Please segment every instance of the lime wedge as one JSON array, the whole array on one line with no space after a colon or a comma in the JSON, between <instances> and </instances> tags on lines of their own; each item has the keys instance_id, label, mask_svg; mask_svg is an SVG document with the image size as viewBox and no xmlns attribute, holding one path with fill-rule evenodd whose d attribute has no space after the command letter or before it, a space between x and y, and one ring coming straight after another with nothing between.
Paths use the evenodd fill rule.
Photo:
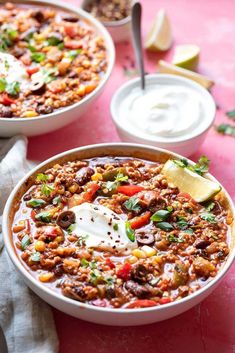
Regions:
<instances>
[{"instance_id":1,"label":"lime wedge","mask_svg":"<svg viewBox=\"0 0 235 353\"><path fill-rule=\"evenodd\" d=\"M165 176L168 182L174 185L179 188L180 192L186 193L190 194L191 197L198 202L202 202L207 200L211 198L221 191L221 186L218 184L201 176L198 174L186 168L183 168L175 164L172 160L168 160L165 164L163 168L162 172Z\"/></svg>"},{"instance_id":2,"label":"lime wedge","mask_svg":"<svg viewBox=\"0 0 235 353\"><path fill-rule=\"evenodd\" d=\"M175 47L175 50L172 62L175 65L186 69L195 71L197 68L199 61L200 48L198 46L194 45L179 45Z\"/></svg>"},{"instance_id":3,"label":"lime wedge","mask_svg":"<svg viewBox=\"0 0 235 353\"><path fill-rule=\"evenodd\" d=\"M146 38L145 44L145 48L150 51L165 51L169 49L171 47L172 43L172 36L170 22L168 18L164 9L160 9L157 14L153 24Z\"/></svg>"},{"instance_id":4,"label":"lime wedge","mask_svg":"<svg viewBox=\"0 0 235 353\"><path fill-rule=\"evenodd\" d=\"M198 83L204 87L204 88L209 89L214 85L214 82L208 78L204 76L194 72L177 66L169 63L161 59L158 63L158 69L160 73L166 73L173 74L185 77L194 81Z\"/></svg>"}]
</instances>

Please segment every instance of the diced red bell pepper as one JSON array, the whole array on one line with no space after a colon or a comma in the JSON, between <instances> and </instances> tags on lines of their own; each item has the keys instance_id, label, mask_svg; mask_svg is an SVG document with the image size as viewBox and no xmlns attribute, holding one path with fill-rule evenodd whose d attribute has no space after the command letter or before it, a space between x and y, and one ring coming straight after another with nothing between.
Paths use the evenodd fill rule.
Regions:
<instances>
[{"instance_id":1,"label":"diced red bell pepper","mask_svg":"<svg viewBox=\"0 0 235 353\"><path fill-rule=\"evenodd\" d=\"M166 304L172 302L172 299L169 297L164 297L166 298L161 298L159 301L160 304Z\"/></svg>"},{"instance_id":2,"label":"diced red bell pepper","mask_svg":"<svg viewBox=\"0 0 235 353\"><path fill-rule=\"evenodd\" d=\"M130 263L126 263L122 265L116 272L117 277L123 279L125 281L127 281L129 279L131 270L131 265Z\"/></svg>"},{"instance_id":3,"label":"diced red bell pepper","mask_svg":"<svg viewBox=\"0 0 235 353\"><path fill-rule=\"evenodd\" d=\"M117 192L124 194L128 196L132 196L141 191L145 189L142 186L138 185L122 185L117 188Z\"/></svg>"},{"instance_id":4,"label":"diced red bell pepper","mask_svg":"<svg viewBox=\"0 0 235 353\"><path fill-rule=\"evenodd\" d=\"M147 212L140 216L135 217L129 221L130 225L132 229L137 229L142 227L149 223L151 215L151 213L152 212L148 211Z\"/></svg>"},{"instance_id":5,"label":"diced red bell pepper","mask_svg":"<svg viewBox=\"0 0 235 353\"><path fill-rule=\"evenodd\" d=\"M35 66L36 67L30 67L26 69L28 70L26 70L28 74L29 76L30 74L30 76L39 71L39 67Z\"/></svg>"},{"instance_id":6,"label":"diced red bell pepper","mask_svg":"<svg viewBox=\"0 0 235 353\"><path fill-rule=\"evenodd\" d=\"M192 198L190 194L181 192L178 194L178 197L180 197L184 198L188 200L192 200Z\"/></svg>"},{"instance_id":7,"label":"diced red bell pepper","mask_svg":"<svg viewBox=\"0 0 235 353\"><path fill-rule=\"evenodd\" d=\"M72 49L81 49L83 46L81 41L79 40L68 40L70 41L65 41L64 46L65 44L65 48Z\"/></svg>"},{"instance_id":8,"label":"diced red bell pepper","mask_svg":"<svg viewBox=\"0 0 235 353\"><path fill-rule=\"evenodd\" d=\"M15 101L15 100L9 97L7 93L3 93L0 99L0 103L2 103L4 105L8 106L16 102Z\"/></svg>"},{"instance_id":9,"label":"diced red bell pepper","mask_svg":"<svg viewBox=\"0 0 235 353\"><path fill-rule=\"evenodd\" d=\"M126 306L124 307L129 309L136 308L143 308L152 307L157 305L157 302L153 301L155 300L142 299L138 299L140 300L136 300L130 303Z\"/></svg>"},{"instance_id":10,"label":"diced red bell pepper","mask_svg":"<svg viewBox=\"0 0 235 353\"><path fill-rule=\"evenodd\" d=\"M32 210L30 214L31 217L34 222L36 221L36 217L35 219L36 214L37 214L35 210Z\"/></svg>"},{"instance_id":11,"label":"diced red bell pepper","mask_svg":"<svg viewBox=\"0 0 235 353\"><path fill-rule=\"evenodd\" d=\"M111 269L115 268L115 264L112 262L110 258L106 258L105 262L110 268Z\"/></svg>"},{"instance_id":12,"label":"diced red bell pepper","mask_svg":"<svg viewBox=\"0 0 235 353\"><path fill-rule=\"evenodd\" d=\"M74 38L78 33L78 28L76 26L72 25L66 25L65 27L64 25L64 29L66 36L67 34L70 38Z\"/></svg>"},{"instance_id":13,"label":"diced red bell pepper","mask_svg":"<svg viewBox=\"0 0 235 353\"><path fill-rule=\"evenodd\" d=\"M45 226L44 229L44 235L48 236L46 237L54 238L58 236L59 234L60 236L60 232L58 228L53 226Z\"/></svg>"},{"instance_id":14,"label":"diced red bell pepper","mask_svg":"<svg viewBox=\"0 0 235 353\"><path fill-rule=\"evenodd\" d=\"M87 191L85 192L83 196L84 202L91 202L97 191L100 187L97 183L91 183Z\"/></svg>"}]
</instances>

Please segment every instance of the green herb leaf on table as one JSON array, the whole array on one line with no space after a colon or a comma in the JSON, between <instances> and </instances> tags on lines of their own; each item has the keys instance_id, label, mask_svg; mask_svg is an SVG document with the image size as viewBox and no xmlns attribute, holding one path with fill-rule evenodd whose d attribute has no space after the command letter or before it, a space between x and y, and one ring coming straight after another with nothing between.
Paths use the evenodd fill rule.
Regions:
<instances>
[{"instance_id":1,"label":"green herb leaf on table","mask_svg":"<svg viewBox=\"0 0 235 353\"><path fill-rule=\"evenodd\" d=\"M46 204L46 202L42 199L31 199L31 200L27 202L27 205L31 207L36 208Z\"/></svg>"},{"instance_id":2,"label":"green herb leaf on table","mask_svg":"<svg viewBox=\"0 0 235 353\"><path fill-rule=\"evenodd\" d=\"M172 211L166 210L158 210L158 211L154 213L151 217L151 220L154 222L161 222L167 220Z\"/></svg>"},{"instance_id":3,"label":"green herb leaf on table","mask_svg":"<svg viewBox=\"0 0 235 353\"><path fill-rule=\"evenodd\" d=\"M140 211L141 208L138 203L139 202L138 198L134 197L130 197L127 201L124 202L124 205L127 210L133 211L137 212Z\"/></svg>"},{"instance_id":4,"label":"green herb leaf on table","mask_svg":"<svg viewBox=\"0 0 235 353\"><path fill-rule=\"evenodd\" d=\"M21 243L21 249L24 250L26 249L29 244L30 246L31 241L29 236L27 234L22 238Z\"/></svg>"},{"instance_id":5,"label":"green herb leaf on table","mask_svg":"<svg viewBox=\"0 0 235 353\"><path fill-rule=\"evenodd\" d=\"M227 112L226 113L226 114L230 119L235 120L235 109Z\"/></svg>"},{"instance_id":6,"label":"green herb leaf on table","mask_svg":"<svg viewBox=\"0 0 235 353\"><path fill-rule=\"evenodd\" d=\"M170 223L166 222L158 222L157 224L156 222L156 227L160 228L162 230L166 231L170 231L174 229L174 228Z\"/></svg>"},{"instance_id":7,"label":"green herb leaf on table","mask_svg":"<svg viewBox=\"0 0 235 353\"><path fill-rule=\"evenodd\" d=\"M217 126L216 127L217 132L218 132L224 135L228 135L235 136L235 126L233 126L230 124L223 123Z\"/></svg>"},{"instance_id":8,"label":"green herb leaf on table","mask_svg":"<svg viewBox=\"0 0 235 353\"><path fill-rule=\"evenodd\" d=\"M45 223L49 223L51 220L51 215L50 213L45 211L46 212L40 212L39 214L35 215L35 219L39 220Z\"/></svg>"},{"instance_id":9,"label":"green herb leaf on table","mask_svg":"<svg viewBox=\"0 0 235 353\"><path fill-rule=\"evenodd\" d=\"M135 240L135 233L133 229L131 228L129 220L128 222L127 220L125 224L126 228L126 232L127 236L128 237L130 241L134 242Z\"/></svg>"},{"instance_id":10,"label":"green herb leaf on table","mask_svg":"<svg viewBox=\"0 0 235 353\"><path fill-rule=\"evenodd\" d=\"M30 256L30 260L35 262L39 262L41 257L41 256L40 252L36 252L34 253Z\"/></svg>"}]
</instances>

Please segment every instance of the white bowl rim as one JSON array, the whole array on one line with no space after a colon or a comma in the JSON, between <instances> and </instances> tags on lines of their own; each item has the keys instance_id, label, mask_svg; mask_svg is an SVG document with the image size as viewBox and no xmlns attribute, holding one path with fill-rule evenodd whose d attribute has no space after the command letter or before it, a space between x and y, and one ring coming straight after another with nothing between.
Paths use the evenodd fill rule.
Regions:
<instances>
[{"instance_id":1,"label":"white bowl rim","mask_svg":"<svg viewBox=\"0 0 235 353\"><path fill-rule=\"evenodd\" d=\"M73 305L78 308L109 313L116 313L117 315L121 315L133 313L159 311L186 303L191 300L202 294L219 282L232 265L235 257L235 246L231 251L228 258L221 268L216 276L208 282L205 286L186 297L179 300L164 305L146 308L140 308L136 309L100 307L93 306L90 304L82 303L64 296L48 288L31 275L29 271L24 266L14 252L14 247L11 243L11 235L8 231L8 215L10 211L12 202L18 190L21 186L29 177L32 174L54 160L74 153L78 151L91 150L98 148L115 147L121 146L125 148L134 148L154 152L154 151L166 153L176 158L182 158L182 156L176 153L160 148L147 145L128 143L102 143L100 144L96 144L79 147L63 152L54 156L39 164L24 176L17 184L11 193L6 203L3 214L3 221L2 225L3 233L3 239L9 256L14 265L27 280L33 283L38 289L59 300L69 305ZM235 215L234 205L228 193L221 184L220 184L225 194L234 215ZM218 182L210 173L206 174L214 181ZM194 162L188 159L190 163L195 164Z\"/></svg>"},{"instance_id":2,"label":"white bowl rim","mask_svg":"<svg viewBox=\"0 0 235 353\"><path fill-rule=\"evenodd\" d=\"M103 24L80 7L76 6L72 4L68 4L63 1L59 0L56 1L52 0L23 0L19 2L16 0L11 1L18 5L31 4L35 6L45 6L43 5L50 6L56 8L61 8L62 12L64 10L75 14L86 20L88 20L93 28L98 29L99 33L103 36L106 45L107 53L108 64L107 69L96 88L84 98L78 102L62 108L57 109L49 114L44 114L34 117L30 118L22 117L4 118L0 118L0 125L1 121L10 122L20 122L29 121L27 122L43 119L49 118L73 109L81 105L86 102L90 101L97 92L101 90L108 80L110 76L114 66L115 60L115 49L113 41L108 31ZM5 4L0 1L0 5Z\"/></svg>"},{"instance_id":3,"label":"white bowl rim","mask_svg":"<svg viewBox=\"0 0 235 353\"><path fill-rule=\"evenodd\" d=\"M212 96L206 89L196 82L190 79L173 74L155 73L145 75L146 81L151 81L159 77L159 78L172 80L188 84L195 89L199 90L206 98L208 102L211 106L213 113L209 122L208 118L208 124L206 124L203 130L195 134L193 134L189 137L179 137L174 140L160 140L156 137L143 137L134 133L133 133L120 123L119 119L119 115L116 108L118 106L118 102L120 102L120 96L122 92L128 88L130 89L133 86L138 82L140 83L140 77L129 80L120 86L115 92L111 100L110 107L111 117L114 123L119 129L124 131L129 135L140 140L145 141L144 143L153 142L158 143L170 148L171 145L176 145L180 143L188 141L198 137L208 131L213 124L215 119L216 111L216 105L214 100Z\"/></svg>"}]
</instances>

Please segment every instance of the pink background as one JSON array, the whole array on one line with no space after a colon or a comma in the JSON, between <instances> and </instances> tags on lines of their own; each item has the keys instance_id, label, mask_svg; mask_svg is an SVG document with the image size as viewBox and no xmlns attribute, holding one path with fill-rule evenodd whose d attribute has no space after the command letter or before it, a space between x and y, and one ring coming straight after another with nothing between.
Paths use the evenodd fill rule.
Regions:
<instances>
[{"instance_id":1,"label":"pink background","mask_svg":"<svg viewBox=\"0 0 235 353\"><path fill-rule=\"evenodd\" d=\"M235 267L234 265L217 289L202 303L186 313L167 321L146 326L126 328L102 326L89 323L76 319L54 309L54 314L60 342L60 353L126 353L130 352L167 353L202 353L228 353L235 352ZM146 0L141 3L144 5L143 22L143 31L145 35L157 10L164 6L171 20L175 44L193 43L199 45L201 49L200 71L215 80L216 84L212 92L218 106L216 124L227 120L224 112L235 108L235 0L166 0L162 2L154 0ZM123 72L123 65L130 68L130 57L134 58L131 44L125 43L116 46L116 64L113 74L102 95L89 112L80 119L63 129L46 135L29 139L29 158L43 160L55 154L75 147L95 143L120 141L110 118L109 106L112 95L121 84L128 79ZM235 141L233 137L219 135L212 127L205 143L191 159L196 160L200 155L205 154L211 159L211 171L226 187L233 199L235 199L234 164L235 158ZM171 58L172 50L165 54L146 54L146 71L155 72L158 59L163 58L167 60ZM72 0L76 5L79 1Z\"/></svg>"}]
</instances>

